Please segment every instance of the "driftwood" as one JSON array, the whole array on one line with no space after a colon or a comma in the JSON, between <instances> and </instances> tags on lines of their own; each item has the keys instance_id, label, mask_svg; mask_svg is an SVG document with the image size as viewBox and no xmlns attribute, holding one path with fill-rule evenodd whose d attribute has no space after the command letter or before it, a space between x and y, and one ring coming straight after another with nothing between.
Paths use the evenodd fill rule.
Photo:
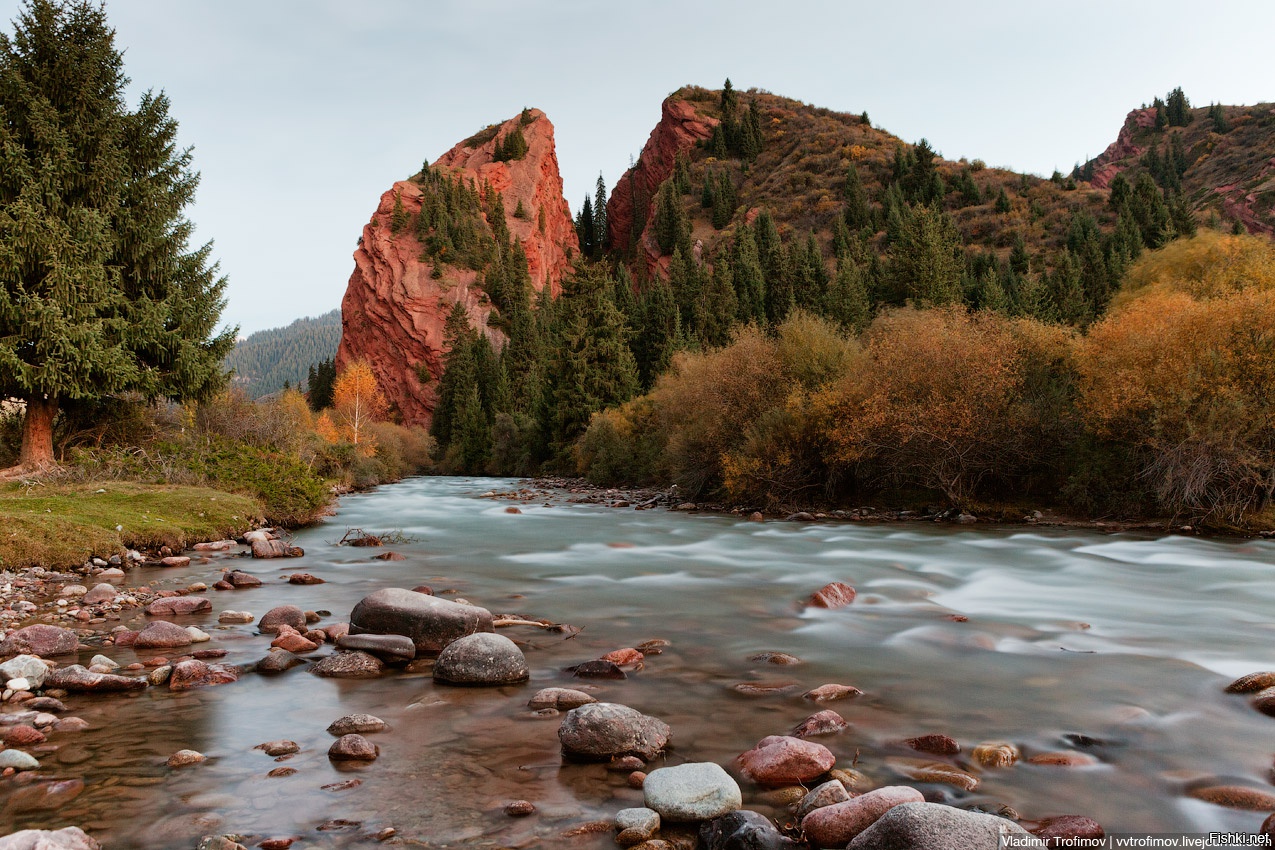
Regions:
<instances>
[{"instance_id":1,"label":"driftwood","mask_svg":"<svg viewBox=\"0 0 1275 850\"><path fill-rule=\"evenodd\" d=\"M572 636L579 633L582 629L573 625L553 623L545 620L532 620L514 616L499 616L493 619L493 626L497 628L516 626L528 626L543 629L550 632L562 633Z\"/></svg>"},{"instance_id":2,"label":"driftwood","mask_svg":"<svg viewBox=\"0 0 1275 850\"><path fill-rule=\"evenodd\" d=\"M366 533L362 528L350 528L336 545L348 545L358 547L379 547L383 545L382 538Z\"/></svg>"}]
</instances>

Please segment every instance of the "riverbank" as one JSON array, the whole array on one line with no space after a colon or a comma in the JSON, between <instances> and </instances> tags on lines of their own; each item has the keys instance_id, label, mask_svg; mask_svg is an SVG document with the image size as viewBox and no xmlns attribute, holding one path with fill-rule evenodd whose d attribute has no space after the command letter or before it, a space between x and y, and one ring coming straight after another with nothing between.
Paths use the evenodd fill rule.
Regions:
<instances>
[{"instance_id":1,"label":"riverbank","mask_svg":"<svg viewBox=\"0 0 1275 850\"><path fill-rule=\"evenodd\" d=\"M486 493L483 497L517 502L595 504L616 508L630 508L641 510L660 508L681 512L736 516L758 521L888 523L921 523L1017 525L1088 530L1103 533L1142 531L1175 534L1243 537L1268 539L1275 536L1275 515L1270 510L1256 517L1249 527L1216 527L1171 517L1127 519L1082 517L1049 507L1036 508L1017 505L987 506L968 510L930 505L911 507L887 507L865 506L843 509L812 505L776 510L762 506L728 505L716 502L683 500L675 485L666 489L637 487L619 488L597 485L580 478L546 477L521 481L517 489Z\"/></svg>"},{"instance_id":2,"label":"riverbank","mask_svg":"<svg viewBox=\"0 0 1275 850\"><path fill-rule=\"evenodd\" d=\"M81 566L94 557L105 559L131 549L157 553L166 548L175 552L199 542L237 537L262 523L263 510L259 500L207 487L147 484L127 481L93 481L71 484L34 480L0 485L0 569L39 567L56 570Z\"/></svg>"}]
</instances>

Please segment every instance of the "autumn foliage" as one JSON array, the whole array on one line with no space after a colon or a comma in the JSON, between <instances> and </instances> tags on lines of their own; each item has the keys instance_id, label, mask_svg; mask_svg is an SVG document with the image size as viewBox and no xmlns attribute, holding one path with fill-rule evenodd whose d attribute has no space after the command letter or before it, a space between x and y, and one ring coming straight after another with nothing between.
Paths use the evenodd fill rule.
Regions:
<instances>
[{"instance_id":1,"label":"autumn foliage","mask_svg":"<svg viewBox=\"0 0 1275 850\"><path fill-rule=\"evenodd\" d=\"M1265 240L1208 232L1145 255L1132 269L1109 314L1084 333L1058 325L956 306L884 310L857 340L821 319L798 313L769 333L745 327L724 348L680 353L649 394L597 415L577 449L581 471L600 481L674 481L689 495L718 496L735 504L797 507L883 498L893 504L922 500L978 509L994 504L1058 505L1084 511L1153 514L1221 525L1241 524L1270 505L1275 488L1275 247Z\"/></svg>"},{"instance_id":2,"label":"autumn foliage","mask_svg":"<svg viewBox=\"0 0 1275 850\"><path fill-rule=\"evenodd\" d=\"M362 446L365 450L375 445L370 426L384 417L388 409L388 404L378 385L370 365L363 361L359 360L351 363L338 375L333 388L333 411L331 415L331 430L324 424L324 431L335 434L356 446Z\"/></svg>"}]
</instances>

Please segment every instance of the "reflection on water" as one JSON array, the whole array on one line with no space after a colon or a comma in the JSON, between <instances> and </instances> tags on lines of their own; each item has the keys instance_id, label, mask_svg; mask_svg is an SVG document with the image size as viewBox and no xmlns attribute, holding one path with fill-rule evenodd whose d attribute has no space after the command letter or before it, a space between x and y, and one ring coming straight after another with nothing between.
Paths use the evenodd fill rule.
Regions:
<instances>
[{"instance_id":1,"label":"reflection on water","mask_svg":"<svg viewBox=\"0 0 1275 850\"><path fill-rule=\"evenodd\" d=\"M214 612L183 619L210 632L230 663L255 662L269 646L250 626L217 626L217 613L290 603L343 620L360 597L380 587L428 584L499 612L543 617L584 627L573 639L522 627L501 631L523 643L533 675L528 685L493 690L434 687L425 664L372 681L323 681L300 668L274 678L248 674L235 684L175 695L159 687L128 697L69 697L69 712L90 721L90 731L53 734L43 774L85 779L85 793L55 812L22 811L5 785L0 827L89 827L106 847L191 848L202 834L304 837L304 847L352 847L384 827L429 846L556 847L562 831L641 802L621 772L561 762L554 719L533 718L524 703L538 687L574 684L561 668L656 637L673 643L626 681L597 683L599 696L657 715L674 729L669 761L730 761L765 735L785 733L817 708L799 694L828 681L855 685L865 696L832 705L852 727L820 741L881 784L897 781L885 758L903 753L889 742L929 732L949 733L968 750L983 740L1012 740L1027 754L1071 748L1077 734L1101 764L1077 770L1026 765L985 773L976 793L924 785L934 799L1011 806L1029 819L1075 812L1092 817L1112 831L1255 830L1263 816L1186 800L1182 791L1203 779L1265 786L1275 746L1275 723L1221 688L1234 675L1275 667L1271 650L1275 544L1038 530L842 524L754 524L727 518L566 505L525 504L517 516L479 494L512 482L432 477L344 498L338 517L296 535L307 556L282 563L205 558L186 569L132 573L130 582L160 581L165 588L214 579L231 563L266 579L264 588L214 593ZM392 727L375 737L382 758L361 768L338 768L327 760L329 722L354 711L378 715ZM335 546L347 527L402 532L412 541L391 546L407 560L373 561L374 550ZM836 611L802 608L799 600L829 581L847 581L860 591L854 606ZM739 682L780 679L800 684L793 693L749 698L731 689ZM254 746L280 737L298 741L302 751L278 764ZM210 756L202 765L172 771L164 761L184 747ZM763 650L791 653L803 663L783 668L748 659ZM538 814L514 820L501 811L514 798L534 801ZM293 587L280 579L293 571L310 571L328 583ZM756 790L743 783L750 807L778 816ZM572 841L574 847L614 847L605 834ZM107 652L124 665L146 655L123 647ZM362 782L343 791L322 788L350 779ZM285 778L266 775L280 765L297 769Z\"/></svg>"}]
</instances>

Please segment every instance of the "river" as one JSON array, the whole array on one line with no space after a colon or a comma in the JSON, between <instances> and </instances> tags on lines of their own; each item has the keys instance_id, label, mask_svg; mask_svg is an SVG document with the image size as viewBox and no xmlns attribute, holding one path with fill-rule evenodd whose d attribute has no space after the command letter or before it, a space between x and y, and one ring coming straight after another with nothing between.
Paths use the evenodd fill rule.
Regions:
<instances>
[{"instance_id":1,"label":"river","mask_svg":"<svg viewBox=\"0 0 1275 850\"><path fill-rule=\"evenodd\" d=\"M86 791L56 811L15 812L0 790L3 828L82 826L109 848L193 848L200 835L295 836L300 847L369 846L368 836L391 826L407 847L615 847L607 833L563 841L562 832L642 802L622 773L561 761L557 719L533 717L525 702L539 687L579 685L562 668L655 638L672 644L626 680L594 682L598 696L658 716L674 730L667 762L731 760L766 735L783 734L815 710L832 707L851 724L847 731L816 739L879 784L899 783L888 760L915 755L892 742L927 733L947 733L968 749L983 741L1011 741L1025 754L1078 749L1098 759L1093 766L1065 768L1026 764L980 772L981 786L971 793L940 785L919 786L933 799L990 809L1009 805L1025 818L1081 813L1117 832L1255 831L1265 814L1226 809L1185 796L1199 784L1240 784L1269 789L1275 721L1222 689L1233 677L1275 667L1275 542L1086 532L1072 529L906 524L747 522L739 518L539 501L518 504L479 497L517 481L422 477L343 498L336 516L295 536L306 556L286 562L197 557L189 568L131 571L127 583L172 587L217 580L223 568L237 566L266 580L263 588L209 593L214 611L177 620L204 628L233 664L263 657L270 642L250 625L217 626L218 611L262 612L284 602L331 613L323 622L342 621L359 598L380 587L426 585L498 612L541 617L582 628L573 638L519 626L500 631L522 643L532 672L528 685L494 689L435 687L424 664L370 681L323 680L298 668L276 677L246 674L237 683L181 693L153 687L135 696L70 696L64 701L91 729L51 736L58 751L42 756L45 775L83 778ZM379 760L359 768L342 768L327 760L329 722L358 711L386 719ZM406 537L390 546L404 561L373 560L379 550L335 545L349 527ZM838 610L807 608L801 601L831 580L857 587L856 602ZM800 694L823 683L851 684L864 692L856 699L815 706ZM297 741L302 751L281 764L253 747L276 738ZM786 811L743 781L746 805L782 819ZM765 696L742 696L735 684L788 681L793 690ZM165 759L187 747L210 757L199 765L172 770ZM782 667L749 658L765 651L792 654L801 663ZM516 798L534 802L535 815L511 819L502 808ZM280 580L296 570L313 573L327 583L297 587ZM126 665L142 653L110 647L105 654ZM266 776L280 765L297 769L290 777ZM354 778L356 787L324 789Z\"/></svg>"}]
</instances>

